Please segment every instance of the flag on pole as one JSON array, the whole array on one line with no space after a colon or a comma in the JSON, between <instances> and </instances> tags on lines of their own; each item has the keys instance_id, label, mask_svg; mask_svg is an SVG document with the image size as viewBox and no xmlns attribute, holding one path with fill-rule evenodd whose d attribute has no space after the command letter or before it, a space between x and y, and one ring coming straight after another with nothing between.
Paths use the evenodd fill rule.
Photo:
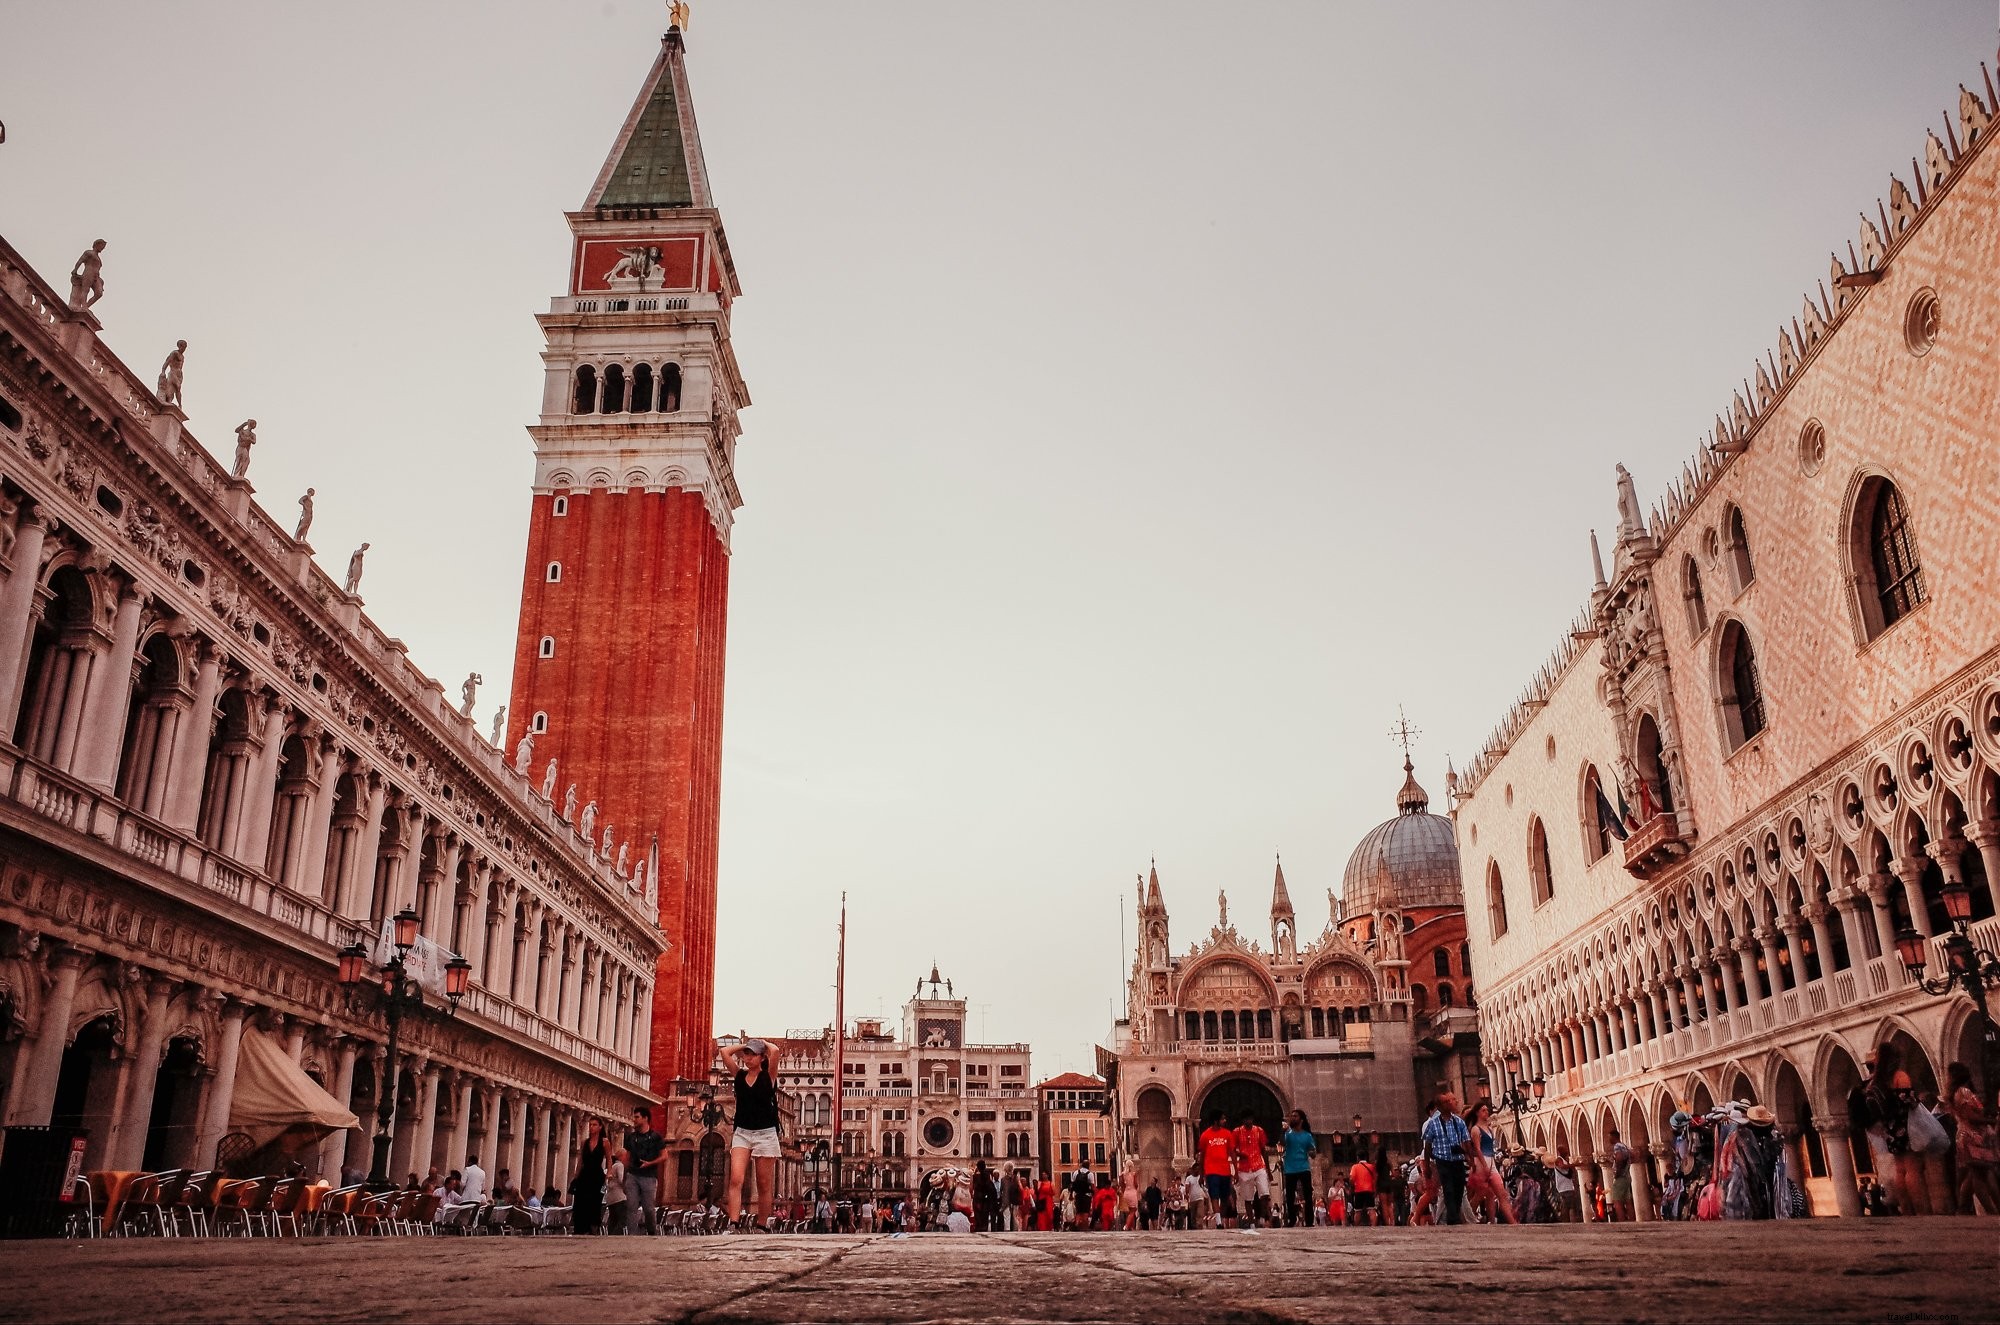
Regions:
<instances>
[{"instance_id":1,"label":"flag on pole","mask_svg":"<svg viewBox=\"0 0 2000 1325\"><path fill-rule=\"evenodd\" d=\"M1612 834L1621 840L1628 839L1629 833L1625 825L1625 811L1623 794L1621 788L1618 806L1615 810L1606 797L1601 784L1596 784L1594 788L1597 816Z\"/></svg>"}]
</instances>

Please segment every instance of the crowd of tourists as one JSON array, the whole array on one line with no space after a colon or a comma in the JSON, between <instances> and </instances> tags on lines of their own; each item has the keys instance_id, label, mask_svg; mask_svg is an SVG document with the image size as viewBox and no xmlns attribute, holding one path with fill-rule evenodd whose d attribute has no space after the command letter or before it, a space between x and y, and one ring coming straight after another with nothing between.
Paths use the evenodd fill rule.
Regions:
<instances>
[{"instance_id":1,"label":"crowd of tourists","mask_svg":"<svg viewBox=\"0 0 2000 1325\"><path fill-rule=\"evenodd\" d=\"M719 1048L737 1101L723 1204L707 1213L718 1231L782 1228L823 1232L993 1232L1535 1223L1633 1220L1643 1199L1650 1218L1756 1220L1801 1217L1809 1212L1803 1181L1774 1113L1764 1105L1729 1101L1698 1117L1682 1110L1671 1117L1671 1145L1658 1188L1645 1177L1644 1160L1615 1129L1609 1132L1610 1182L1591 1187L1561 1140L1552 1153L1505 1145L1488 1098L1462 1112L1455 1092L1439 1091L1422 1125L1414 1157L1397 1155L1381 1132L1334 1134L1326 1156L1306 1114L1294 1109L1273 1138L1254 1117L1208 1116L1197 1139L1197 1160L1186 1174L1141 1183L1134 1168L1116 1179L1083 1163L1064 1175L977 1163L933 1171L915 1195L835 1202L819 1191L780 1204L773 1197L779 1153L777 1101L766 1042L747 1037ZM1943 1099L1915 1090L1893 1044L1885 1044L1866 1060L1866 1076L1848 1100L1853 1130L1867 1138L1874 1174L1861 1180L1864 1214L2000 1212L2000 1144L1996 1144L1994 1100L1977 1095L1967 1066L1953 1062ZM638 1109L616 1148L592 1118L566 1192L521 1195L500 1172L490 1199L475 1157L463 1172L431 1176L445 1204L484 1199L549 1204L568 1197L574 1231L652 1231L664 1142ZM1934 1200L1925 1159L1944 1161L1943 1200ZM745 1209L745 1189L754 1172L755 1209ZM1315 1192L1315 1177L1326 1166L1326 1189Z\"/></svg>"}]
</instances>

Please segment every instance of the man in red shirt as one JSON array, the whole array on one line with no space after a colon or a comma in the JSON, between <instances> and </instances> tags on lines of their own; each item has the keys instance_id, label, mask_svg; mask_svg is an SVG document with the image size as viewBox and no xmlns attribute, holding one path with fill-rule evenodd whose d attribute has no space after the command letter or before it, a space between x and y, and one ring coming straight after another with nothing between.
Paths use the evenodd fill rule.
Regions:
<instances>
[{"instance_id":1,"label":"man in red shirt","mask_svg":"<svg viewBox=\"0 0 2000 1325\"><path fill-rule=\"evenodd\" d=\"M1270 1186L1266 1153L1267 1133L1253 1118L1247 1117L1234 1133L1236 1145L1236 1193L1240 1222L1249 1227L1268 1222L1270 1210Z\"/></svg>"},{"instance_id":2,"label":"man in red shirt","mask_svg":"<svg viewBox=\"0 0 2000 1325\"><path fill-rule=\"evenodd\" d=\"M1377 1176L1372 1162L1364 1155L1349 1168L1348 1220L1355 1225L1366 1226L1380 1222L1377 1204Z\"/></svg>"},{"instance_id":3,"label":"man in red shirt","mask_svg":"<svg viewBox=\"0 0 2000 1325\"><path fill-rule=\"evenodd\" d=\"M1229 1129L1227 1115L1219 1113L1211 1115L1208 1125L1198 1139L1204 1181L1217 1228L1222 1228L1225 1217L1234 1217L1234 1199L1233 1182L1238 1144L1235 1134Z\"/></svg>"}]
</instances>

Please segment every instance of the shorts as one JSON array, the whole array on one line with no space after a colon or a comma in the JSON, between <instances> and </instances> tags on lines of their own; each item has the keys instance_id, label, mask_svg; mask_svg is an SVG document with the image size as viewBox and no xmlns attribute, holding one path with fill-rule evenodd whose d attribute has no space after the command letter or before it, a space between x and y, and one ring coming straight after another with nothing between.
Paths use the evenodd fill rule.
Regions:
<instances>
[{"instance_id":1,"label":"shorts","mask_svg":"<svg viewBox=\"0 0 2000 1325\"><path fill-rule=\"evenodd\" d=\"M1210 1201L1219 1204L1228 1198L1231 1188L1231 1176L1226 1174L1204 1174L1204 1181Z\"/></svg>"},{"instance_id":2,"label":"shorts","mask_svg":"<svg viewBox=\"0 0 2000 1325\"><path fill-rule=\"evenodd\" d=\"M1614 1202L1629 1203L1633 1200L1633 1185L1630 1177L1614 1179L1611 1185L1611 1198Z\"/></svg>"},{"instance_id":3,"label":"shorts","mask_svg":"<svg viewBox=\"0 0 2000 1325\"><path fill-rule=\"evenodd\" d=\"M778 1159L781 1155L781 1147L777 1128L749 1129L738 1127L733 1130L731 1150L748 1150L754 1159Z\"/></svg>"},{"instance_id":4,"label":"shorts","mask_svg":"<svg viewBox=\"0 0 2000 1325\"><path fill-rule=\"evenodd\" d=\"M1247 1202L1260 1197L1268 1199L1270 1195L1269 1175L1267 1170L1260 1168L1249 1172L1241 1173L1236 1177L1236 1189L1239 1201Z\"/></svg>"},{"instance_id":5,"label":"shorts","mask_svg":"<svg viewBox=\"0 0 2000 1325\"><path fill-rule=\"evenodd\" d=\"M1371 1210L1376 1206L1376 1193L1372 1191L1355 1191L1350 1194L1347 1201L1349 1208L1354 1211Z\"/></svg>"}]
</instances>

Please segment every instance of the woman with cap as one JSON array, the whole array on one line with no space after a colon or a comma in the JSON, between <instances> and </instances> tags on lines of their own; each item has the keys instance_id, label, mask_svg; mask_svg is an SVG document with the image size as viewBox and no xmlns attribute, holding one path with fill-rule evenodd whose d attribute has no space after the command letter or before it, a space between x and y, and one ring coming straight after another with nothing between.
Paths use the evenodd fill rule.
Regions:
<instances>
[{"instance_id":1,"label":"woman with cap","mask_svg":"<svg viewBox=\"0 0 2000 1325\"><path fill-rule=\"evenodd\" d=\"M776 1088L769 1066L769 1045L760 1039L739 1035L739 1044L717 1046L726 1070L732 1072L736 1107L733 1120L729 1175L726 1187L727 1233L735 1228L743 1210L743 1187L755 1161L756 1215L752 1227L764 1231L768 1226L778 1163L781 1152Z\"/></svg>"}]
</instances>

